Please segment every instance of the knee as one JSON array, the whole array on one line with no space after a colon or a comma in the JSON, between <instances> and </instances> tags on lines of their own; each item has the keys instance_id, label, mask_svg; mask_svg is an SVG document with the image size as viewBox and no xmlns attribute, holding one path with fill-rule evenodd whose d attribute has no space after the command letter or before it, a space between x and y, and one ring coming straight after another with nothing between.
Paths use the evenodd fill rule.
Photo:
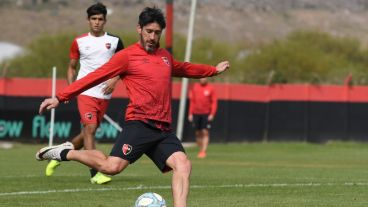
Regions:
<instances>
[{"instance_id":1,"label":"knee","mask_svg":"<svg viewBox=\"0 0 368 207\"><path fill-rule=\"evenodd\" d=\"M208 136L209 135L209 131L206 129L204 129L200 132L202 132L202 136Z\"/></svg>"},{"instance_id":2,"label":"knee","mask_svg":"<svg viewBox=\"0 0 368 207\"><path fill-rule=\"evenodd\" d=\"M107 174L111 175L115 175L120 173L123 169L118 166L113 166L108 169L108 173Z\"/></svg>"},{"instance_id":3,"label":"knee","mask_svg":"<svg viewBox=\"0 0 368 207\"><path fill-rule=\"evenodd\" d=\"M185 156L180 156L182 157L178 157L175 161L174 167L173 168L174 172L177 172L186 176L189 177L191 173L192 165L190 160Z\"/></svg>"},{"instance_id":4,"label":"knee","mask_svg":"<svg viewBox=\"0 0 368 207\"><path fill-rule=\"evenodd\" d=\"M89 134L93 134L95 133L97 129L97 125L93 124L88 124L84 126L84 132Z\"/></svg>"},{"instance_id":5,"label":"knee","mask_svg":"<svg viewBox=\"0 0 368 207\"><path fill-rule=\"evenodd\" d=\"M110 175L114 175L118 174L124 170L128 164L129 163L119 162L111 162L111 161L106 164L107 165L102 166L101 171L106 174Z\"/></svg>"},{"instance_id":6,"label":"knee","mask_svg":"<svg viewBox=\"0 0 368 207\"><path fill-rule=\"evenodd\" d=\"M189 177L191 173L192 165L190 160L189 159L185 159L182 163L182 166L180 168L182 173L188 176Z\"/></svg>"},{"instance_id":7,"label":"knee","mask_svg":"<svg viewBox=\"0 0 368 207\"><path fill-rule=\"evenodd\" d=\"M111 175L115 175L120 173L120 172L124 169L117 165L111 165L107 166L102 166L100 170L98 170L106 174Z\"/></svg>"}]
</instances>

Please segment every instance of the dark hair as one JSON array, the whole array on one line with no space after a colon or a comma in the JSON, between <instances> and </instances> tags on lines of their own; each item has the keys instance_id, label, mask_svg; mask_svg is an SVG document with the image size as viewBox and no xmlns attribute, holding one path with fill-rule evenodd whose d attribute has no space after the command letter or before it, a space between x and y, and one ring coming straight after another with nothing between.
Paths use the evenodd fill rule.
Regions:
<instances>
[{"instance_id":1,"label":"dark hair","mask_svg":"<svg viewBox=\"0 0 368 207\"><path fill-rule=\"evenodd\" d=\"M147 7L140 13L139 17L139 21L138 23L141 28L146 25L152 23L156 22L157 23L160 25L161 29L165 29L166 25L165 18L162 11L159 9L155 7L151 8L152 7Z\"/></svg>"},{"instance_id":2,"label":"dark hair","mask_svg":"<svg viewBox=\"0 0 368 207\"><path fill-rule=\"evenodd\" d=\"M89 18L94 15L103 14L104 18L106 18L107 10L104 4L103 4L99 2L97 3L92 5L86 10L87 14L88 19Z\"/></svg>"}]
</instances>

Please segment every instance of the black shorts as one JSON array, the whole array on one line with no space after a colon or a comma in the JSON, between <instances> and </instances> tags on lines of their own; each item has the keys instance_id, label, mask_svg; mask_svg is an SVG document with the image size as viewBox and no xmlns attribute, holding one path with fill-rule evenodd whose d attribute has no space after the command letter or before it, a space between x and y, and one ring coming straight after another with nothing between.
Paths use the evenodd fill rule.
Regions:
<instances>
[{"instance_id":1,"label":"black shorts","mask_svg":"<svg viewBox=\"0 0 368 207\"><path fill-rule=\"evenodd\" d=\"M180 141L173 132L162 131L152 126L141 121L127 121L125 124L122 132L117 139L111 151L110 156L119 157L130 162L130 164L134 163L137 160L144 154L148 156L162 172L166 172L172 169L166 165L166 160L174 153L180 151L186 153Z\"/></svg>"},{"instance_id":2,"label":"black shorts","mask_svg":"<svg viewBox=\"0 0 368 207\"><path fill-rule=\"evenodd\" d=\"M209 129L211 128L211 123L212 122L208 121L208 118L209 114L194 114L193 116L193 120L192 124L193 126L196 130Z\"/></svg>"}]
</instances>

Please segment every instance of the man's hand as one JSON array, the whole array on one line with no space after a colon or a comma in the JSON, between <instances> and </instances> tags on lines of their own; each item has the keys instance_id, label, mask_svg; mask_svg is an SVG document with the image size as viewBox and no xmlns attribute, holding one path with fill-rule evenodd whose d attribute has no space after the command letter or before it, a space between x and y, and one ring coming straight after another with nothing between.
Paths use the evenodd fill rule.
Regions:
<instances>
[{"instance_id":1,"label":"man's hand","mask_svg":"<svg viewBox=\"0 0 368 207\"><path fill-rule=\"evenodd\" d=\"M191 122L193 121L193 115L191 113L188 117L188 121Z\"/></svg>"},{"instance_id":2,"label":"man's hand","mask_svg":"<svg viewBox=\"0 0 368 207\"><path fill-rule=\"evenodd\" d=\"M216 66L217 74L219 74L223 72L229 68L230 66L230 65L229 61L225 61L221 62Z\"/></svg>"},{"instance_id":3,"label":"man's hand","mask_svg":"<svg viewBox=\"0 0 368 207\"><path fill-rule=\"evenodd\" d=\"M45 99L41 104L39 110L39 114L42 114L45 110L49 110L53 108L56 108L59 104L59 102L57 98L47 98L49 99Z\"/></svg>"},{"instance_id":4,"label":"man's hand","mask_svg":"<svg viewBox=\"0 0 368 207\"><path fill-rule=\"evenodd\" d=\"M211 113L208 117L208 121L213 121L214 117Z\"/></svg>"},{"instance_id":5,"label":"man's hand","mask_svg":"<svg viewBox=\"0 0 368 207\"><path fill-rule=\"evenodd\" d=\"M114 90L116 86L118 79L119 81L119 76L112 78L106 81L106 85L103 89L103 91L104 95L108 95L112 93Z\"/></svg>"}]
</instances>

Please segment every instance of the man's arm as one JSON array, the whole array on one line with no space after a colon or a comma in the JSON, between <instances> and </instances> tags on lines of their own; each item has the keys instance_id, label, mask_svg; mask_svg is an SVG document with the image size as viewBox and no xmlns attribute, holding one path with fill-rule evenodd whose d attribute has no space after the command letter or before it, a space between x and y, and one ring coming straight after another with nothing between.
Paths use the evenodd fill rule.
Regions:
<instances>
[{"instance_id":1,"label":"man's arm","mask_svg":"<svg viewBox=\"0 0 368 207\"><path fill-rule=\"evenodd\" d=\"M69 85L74 82L77 76L77 67L80 56L79 46L77 41L78 40L74 39L71 45L69 53L69 57L70 59L67 72L67 79L68 85Z\"/></svg>"},{"instance_id":2,"label":"man's arm","mask_svg":"<svg viewBox=\"0 0 368 207\"><path fill-rule=\"evenodd\" d=\"M78 59L70 59L69 66L68 64L67 77L67 81L69 85L73 82L75 81L77 74L77 69Z\"/></svg>"},{"instance_id":3,"label":"man's arm","mask_svg":"<svg viewBox=\"0 0 368 207\"><path fill-rule=\"evenodd\" d=\"M210 114L208 118L209 121L212 121L214 119L217 109L217 98L214 88L212 88L211 93L211 110Z\"/></svg>"},{"instance_id":4,"label":"man's arm","mask_svg":"<svg viewBox=\"0 0 368 207\"><path fill-rule=\"evenodd\" d=\"M48 110L54 108L58 106L60 102L65 102L79 94L84 91L110 78L112 78L124 73L127 69L129 64L128 61L128 57L126 53L121 52L112 57L109 61L99 68L80 79L75 81L56 95L56 98L49 98L44 100L41 104L39 110L39 114L43 113L46 109Z\"/></svg>"},{"instance_id":5,"label":"man's arm","mask_svg":"<svg viewBox=\"0 0 368 207\"><path fill-rule=\"evenodd\" d=\"M82 92L107 80L114 77L118 76L126 71L128 66L128 55L122 51L115 55L106 63L99 68L80 79L74 82L70 85L57 94L57 97L60 103L68 100L76 96Z\"/></svg>"},{"instance_id":6,"label":"man's arm","mask_svg":"<svg viewBox=\"0 0 368 207\"><path fill-rule=\"evenodd\" d=\"M115 76L117 77L112 78L107 81L106 80L106 85L103 89L103 93L106 95L111 94L114 90L118 81L120 78L120 76ZM124 45L121 39L119 37L118 40L117 46L115 50L115 54L121 50L124 49Z\"/></svg>"},{"instance_id":7,"label":"man's arm","mask_svg":"<svg viewBox=\"0 0 368 207\"><path fill-rule=\"evenodd\" d=\"M39 114L42 114L45 110L49 110L53 108L56 108L59 104L60 103L58 99L56 98L48 98L44 100L41 104L39 108Z\"/></svg>"},{"instance_id":8,"label":"man's arm","mask_svg":"<svg viewBox=\"0 0 368 207\"><path fill-rule=\"evenodd\" d=\"M188 117L188 121L191 122L193 121L193 87L190 91L188 97L189 95L189 110Z\"/></svg>"},{"instance_id":9,"label":"man's arm","mask_svg":"<svg viewBox=\"0 0 368 207\"><path fill-rule=\"evenodd\" d=\"M116 77L110 79L106 81L106 85L103 89L104 96L105 95L111 94L114 90L118 81L120 78L120 76L116 76Z\"/></svg>"},{"instance_id":10,"label":"man's arm","mask_svg":"<svg viewBox=\"0 0 368 207\"><path fill-rule=\"evenodd\" d=\"M221 73L228 69L230 66L229 62L227 61L220 62L216 67L210 65L200 64L195 64L187 62L181 62L174 60L173 61L173 76L178 77L199 78L208 77L220 74Z\"/></svg>"}]
</instances>

